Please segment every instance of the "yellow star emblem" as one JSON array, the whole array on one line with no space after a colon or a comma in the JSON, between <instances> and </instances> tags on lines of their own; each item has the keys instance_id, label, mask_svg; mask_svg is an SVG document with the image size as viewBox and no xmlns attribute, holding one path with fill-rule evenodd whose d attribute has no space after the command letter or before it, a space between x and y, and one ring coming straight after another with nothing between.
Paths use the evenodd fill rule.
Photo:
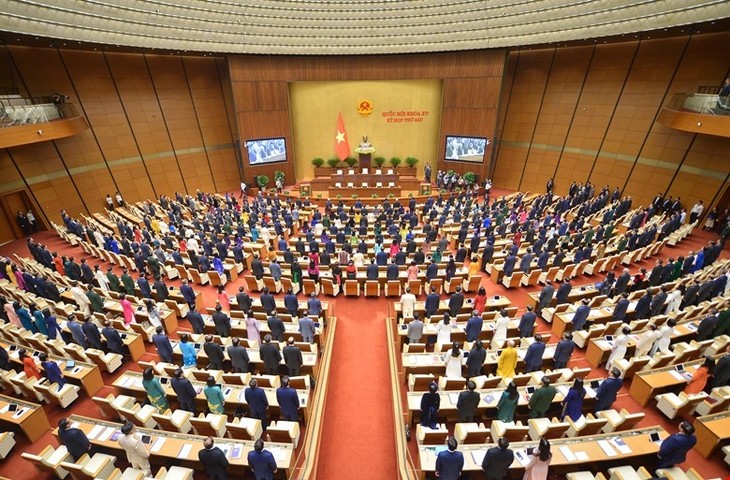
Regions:
<instances>
[{"instance_id":1,"label":"yellow star emblem","mask_svg":"<svg viewBox=\"0 0 730 480\"><path fill-rule=\"evenodd\" d=\"M338 130L336 137L337 142L338 144L344 142L345 140L345 132L341 132Z\"/></svg>"}]
</instances>

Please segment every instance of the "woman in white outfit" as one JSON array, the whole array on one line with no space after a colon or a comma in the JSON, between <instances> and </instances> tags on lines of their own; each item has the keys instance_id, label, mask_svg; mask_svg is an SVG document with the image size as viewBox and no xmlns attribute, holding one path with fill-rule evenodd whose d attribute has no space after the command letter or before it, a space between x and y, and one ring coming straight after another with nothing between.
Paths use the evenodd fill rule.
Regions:
<instances>
[{"instance_id":1,"label":"woman in white outfit","mask_svg":"<svg viewBox=\"0 0 730 480\"><path fill-rule=\"evenodd\" d=\"M495 328L494 333L492 339L491 345L496 348L501 348L506 340L510 320L505 309L502 309L495 318L494 326Z\"/></svg>"},{"instance_id":2,"label":"woman in white outfit","mask_svg":"<svg viewBox=\"0 0 730 480\"><path fill-rule=\"evenodd\" d=\"M448 378L462 378L462 356L457 342L454 342L453 347L447 354L445 362L445 376Z\"/></svg>"},{"instance_id":3,"label":"woman in white outfit","mask_svg":"<svg viewBox=\"0 0 730 480\"><path fill-rule=\"evenodd\" d=\"M630 339L629 335L632 331L628 326L624 326L621 334L615 338L613 344L610 355L606 363L606 370L611 371L614 362L625 357L628 344Z\"/></svg>"},{"instance_id":4,"label":"woman in white outfit","mask_svg":"<svg viewBox=\"0 0 730 480\"><path fill-rule=\"evenodd\" d=\"M679 310L681 304L682 298L683 293L678 289L674 289L669 295L667 299L667 304L664 313L666 315Z\"/></svg>"},{"instance_id":5,"label":"woman in white outfit","mask_svg":"<svg viewBox=\"0 0 730 480\"><path fill-rule=\"evenodd\" d=\"M676 325L676 321L670 318L667 323L660 328L658 338L655 343L651 351L652 356L658 351L665 353L669 351L669 347L671 342L671 337L673 333L674 327Z\"/></svg>"},{"instance_id":6,"label":"woman in white outfit","mask_svg":"<svg viewBox=\"0 0 730 480\"><path fill-rule=\"evenodd\" d=\"M659 336L656 325L652 324L648 326L647 330L640 335L637 341L636 349L634 357L646 356L649 352Z\"/></svg>"},{"instance_id":7,"label":"woman in white outfit","mask_svg":"<svg viewBox=\"0 0 730 480\"><path fill-rule=\"evenodd\" d=\"M437 346L437 351L441 351L440 345L446 345L451 344L451 332L454 324L451 320L448 312L444 312L443 320L439 322L436 326L436 330L437 338L436 342Z\"/></svg>"}]
</instances>

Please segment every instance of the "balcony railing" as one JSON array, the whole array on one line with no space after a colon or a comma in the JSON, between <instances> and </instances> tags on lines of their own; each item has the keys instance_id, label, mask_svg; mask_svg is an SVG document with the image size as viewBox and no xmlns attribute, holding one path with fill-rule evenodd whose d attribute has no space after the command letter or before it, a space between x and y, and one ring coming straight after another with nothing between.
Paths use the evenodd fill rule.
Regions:
<instances>
[{"instance_id":1,"label":"balcony railing","mask_svg":"<svg viewBox=\"0 0 730 480\"><path fill-rule=\"evenodd\" d=\"M22 97L18 94L6 94L0 96L0 127L9 127L25 125L45 123L62 118L70 118L78 116L73 106L65 103L66 97L58 95L43 97Z\"/></svg>"},{"instance_id":2,"label":"balcony railing","mask_svg":"<svg viewBox=\"0 0 730 480\"><path fill-rule=\"evenodd\" d=\"M675 110L711 115L730 115L730 97L718 95L722 91L721 87L713 86L699 86L696 93L688 94L678 94L673 97L667 107Z\"/></svg>"}]
</instances>

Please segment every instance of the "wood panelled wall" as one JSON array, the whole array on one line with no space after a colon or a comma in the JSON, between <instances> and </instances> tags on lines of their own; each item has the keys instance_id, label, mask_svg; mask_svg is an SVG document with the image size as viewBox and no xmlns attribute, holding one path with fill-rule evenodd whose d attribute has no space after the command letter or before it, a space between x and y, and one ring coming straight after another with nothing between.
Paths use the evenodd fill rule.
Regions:
<instances>
[{"instance_id":1,"label":"wood panelled wall","mask_svg":"<svg viewBox=\"0 0 730 480\"><path fill-rule=\"evenodd\" d=\"M242 150L244 178L251 183L255 175L265 174L272 178L274 170L282 170L287 177L287 183L295 182L293 162L311 160L293 158L293 142L307 140L292 138L287 83L297 81L330 81L428 79L444 79L443 104L439 145L439 151L444 152L445 135L452 134L493 138L496 127L497 111L506 52L502 50L416 55L324 57L229 56L228 61L240 141L269 137L286 137L288 151L288 162L254 167L249 164L246 152ZM482 178L489 170L488 159L482 165L459 162L445 162L442 155L436 159L423 159L440 168L454 169L459 172L474 171Z\"/></svg>"},{"instance_id":2,"label":"wood panelled wall","mask_svg":"<svg viewBox=\"0 0 730 480\"><path fill-rule=\"evenodd\" d=\"M119 190L128 201L137 201L175 192L218 191L237 188L239 175L232 137L233 130L227 110L226 88L219 72L227 72L224 58L134 54L12 46L0 48L1 60L15 72L10 77L23 95L42 96L58 91L67 95L78 112L86 117L91 128L74 137L0 151L0 193L26 187L49 219L58 222L60 209L65 207L72 215L103 209L105 195Z\"/></svg>"},{"instance_id":3,"label":"wood panelled wall","mask_svg":"<svg viewBox=\"0 0 730 480\"><path fill-rule=\"evenodd\" d=\"M673 102L678 95L693 93L699 86L720 85L728 72L726 46L730 40L730 32L724 32L589 46L513 51L508 55L500 115L497 158L494 173L494 184L501 187L542 192L548 177L555 176L556 192L564 194L573 180L620 188L624 193L632 196L635 205L646 204L659 192L681 198L688 209L700 198L708 205L728 180L730 139L669 129L655 122L661 108Z\"/></svg>"}]
</instances>

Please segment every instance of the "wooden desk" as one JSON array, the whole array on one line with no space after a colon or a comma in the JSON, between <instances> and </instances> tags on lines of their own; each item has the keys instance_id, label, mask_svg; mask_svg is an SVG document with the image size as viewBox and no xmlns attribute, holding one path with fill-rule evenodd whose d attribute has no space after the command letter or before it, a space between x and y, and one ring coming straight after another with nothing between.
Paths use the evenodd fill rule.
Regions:
<instances>
[{"instance_id":1,"label":"wooden desk","mask_svg":"<svg viewBox=\"0 0 730 480\"><path fill-rule=\"evenodd\" d=\"M481 398L477 408L478 415L486 414L488 418L496 418L497 406L505 387L494 388L477 390ZM456 405L460 391L447 391L439 390L441 399L439 411L440 416L456 417L457 412ZM414 392L408 391L407 396L408 413L407 420L410 425L416 417L420 417L420 406L421 398L424 392ZM552 385L558 390L551 404L551 410L558 407L565 397L572 383L556 383ZM527 387L518 387L519 396L518 407L523 413L527 412L529 397L526 391ZM588 385L583 387L587 390L584 402L584 410L590 411L595 402L595 390Z\"/></svg>"},{"instance_id":2,"label":"wooden desk","mask_svg":"<svg viewBox=\"0 0 730 480\"><path fill-rule=\"evenodd\" d=\"M574 303L586 298L592 298L598 295L599 293L594 284L586 285L578 287L573 287L568 297L568 303ZM528 294L533 302L533 306L536 310L539 305L539 301L540 291L536 291ZM557 288L556 288L548 307L555 307L557 304L556 298Z\"/></svg>"},{"instance_id":3,"label":"wooden desk","mask_svg":"<svg viewBox=\"0 0 730 480\"><path fill-rule=\"evenodd\" d=\"M117 330L122 338L124 344L128 349L132 360L135 361L139 360L146 352L146 350L143 337L139 334L130 330L131 331L124 331L117 329ZM58 324L62 330L70 336L71 336L71 332L67 325L68 322L64 320L59 320ZM106 343L106 338L102 335L102 342Z\"/></svg>"},{"instance_id":4,"label":"wooden desk","mask_svg":"<svg viewBox=\"0 0 730 480\"><path fill-rule=\"evenodd\" d=\"M550 471L563 473L573 471L603 469L602 466L628 464L637 459L648 459L654 457L659 449L659 445L650 441L650 433L658 433L663 440L668 436L662 427L653 427L624 432L594 435L586 437L550 439L552 455ZM481 471L481 463L487 450L497 445L493 443L484 445L459 445L458 450L463 452L465 461L463 471ZM435 471L435 463L438 452L446 448L439 446L419 446L419 454L421 479L425 478L426 473ZM510 443L510 447L515 453L515 459L510 467L511 471L515 473L524 471L524 467L529 461L526 452L527 447L537 448L538 441ZM620 452L617 440L621 440L627 450ZM608 446L610 456L601 445Z\"/></svg>"},{"instance_id":5,"label":"wooden desk","mask_svg":"<svg viewBox=\"0 0 730 480\"><path fill-rule=\"evenodd\" d=\"M568 311L560 312L552 316L551 331L560 338L566 332L572 332L573 328L572 323L577 306L571 306ZM606 321L613 318L614 305L601 307L591 308L588 318L588 322L597 323L606 323ZM633 312L635 308L637 301L630 302L629 310Z\"/></svg>"},{"instance_id":6,"label":"wooden desk","mask_svg":"<svg viewBox=\"0 0 730 480\"><path fill-rule=\"evenodd\" d=\"M688 380L678 375L674 366L670 366L654 370L636 372L632 380L629 392L630 396L636 400L642 407L647 405L656 395L672 391L676 393L682 390L686 385ZM686 372L692 375L705 360L701 359L690 362L683 363Z\"/></svg>"},{"instance_id":7,"label":"wooden desk","mask_svg":"<svg viewBox=\"0 0 730 480\"><path fill-rule=\"evenodd\" d=\"M117 378L112 385L117 393L132 396L141 402L147 400L147 395L142 385L142 373L127 371ZM232 415L238 407L247 406L244 396L247 386L222 384L225 401L225 411ZM190 380L197 393L196 402L199 411L205 411L207 407L207 401L203 391L207 383L190 378ZM310 416L309 395L309 390L297 390L300 401L300 409L307 422ZM258 387L265 391L270 407L270 412L281 413L276 398L276 388L270 387ZM162 386L166 393L167 398L177 401L177 396L169 381Z\"/></svg>"},{"instance_id":8,"label":"wooden desk","mask_svg":"<svg viewBox=\"0 0 730 480\"><path fill-rule=\"evenodd\" d=\"M598 338L593 338L589 340L586 352L586 359L593 367L597 368L607 360L610 354L612 344L605 340L605 336ZM684 323L674 326L674 331L671 337L671 342L683 341L689 337L694 337L696 333L698 320ZM636 344L640 334L631 334L625 358L630 358L635 350Z\"/></svg>"},{"instance_id":9,"label":"wooden desk","mask_svg":"<svg viewBox=\"0 0 730 480\"><path fill-rule=\"evenodd\" d=\"M55 361L62 370L67 381L73 384L81 386L88 395L92 396L101 389L104 385L98 366L95 364L76 361L73 369L69 370L64 369L65 362L70 359L49 353L48 356L49 360ZM17 350L24 347L29 355L37 359L37 355L33 354L39 351L23 346L8 343L4 341L0 340L0 344L8 351L10 360L22 368L22 362L19 361ZM12 345L17 348L11 352L10 345ZM38 368L42 369L40 364Z\"/></svg>"},{"instance_id":10,"label":"wooden desk","mask_svg":"<svg viewBox=\"0 0 730 480\"><path fill-rule=\"evenodd\" d=\"M19 427L24 434L31 443L36 441L50 429L49 421L41 405L16 399L4 395L0 395L0 424L3 424L3 430L15 426ZM18 410L14 412L7 411L10 404L14 404L18 406Z\"/></svg>"},{"instance_id":11,"label":"wooden desk","mask_svg":"<svg viewBox=\"0 0 730 480\"><path fill-rule=\"evenodd\" d=\"M198 453L206 437L137 427L136 429L140 435L147 435L151 436L150 460L155 463L164 465L172 463L182 461L186 467L193 468L200 470L202 466L198 458ZM117 440L110 440L112 434L120 431L122 424L76 415L69 416L72 425L84 431L92 444L98 447L116 452L120 458L124 458L123 450ZM240 455L232 456L229 449L227 456L230 463L229 471L234 472L248 467L247 458L248 453L253 449L254 442L225 438L217 438L215 443L219 447L228 445L232 447L240 446ZM294 463L294 452L293 445L281 443L266 442L266 447L274 456L278 469L284 471L287 479L291 476ZM57 429L53 429L53 435L58 436Z\"/></svg>"},{"instance_id":12,"label":"wooden desk","mask_svg":"<svg viewBox=\"0 0 730 480\"><path fill-rule=\"evenodd\" d=\"M445 371L445 359L451 353L447 352L436 353L430 352L424 353L402 353L402 368L406 375L410 374L437 373L442 376ZM496 374L499 357L497 349L488 349L483 367L484 374ZM543 367L547 368L552 365L552 361L557 343L546 345L543 355ZM516 350L518 355L517 362L516 371L521 373L524 369L524 358L527 351L527 347L521 347ZM465 373L466 357L464 357L462 352L462 373Z\"/></svg>"},{"instance_id":13,"label":"wooden desk","mask_svg":"<svg viewBox=\"0 0 730 480\"><path fill-rule=\"evenodd\" d=\"M504 308L512 307L511 301L506 296L499 296L499 298L492 297L488 297L484 312L494 311L498 311ZM461 314L469 314L470 316L474 308L472 299L466 299L459 312ZM414 308L414 312L419 313L422 320L425 316L425 301L416 301ZM396 317L399 322L403 322L402 313L402 305L400 301L394 302L394 308L396 313ZM448 300L441 300L436 314L442 314L449 310L448 304Z\"/></svg>"},{"instance_id":14,"label":"wooden desk","mask_svg":"<svg viewBox=\"0 0 730 480\"><path fill-rule=\"evenodd\" d=\"M730 438L730 412L726 411L715 414L699 417L694 421L695 432L697 439L697 443L694 448L705 458L709 458L718 446L724 441Z\"/></svg>"}]
</instances>

